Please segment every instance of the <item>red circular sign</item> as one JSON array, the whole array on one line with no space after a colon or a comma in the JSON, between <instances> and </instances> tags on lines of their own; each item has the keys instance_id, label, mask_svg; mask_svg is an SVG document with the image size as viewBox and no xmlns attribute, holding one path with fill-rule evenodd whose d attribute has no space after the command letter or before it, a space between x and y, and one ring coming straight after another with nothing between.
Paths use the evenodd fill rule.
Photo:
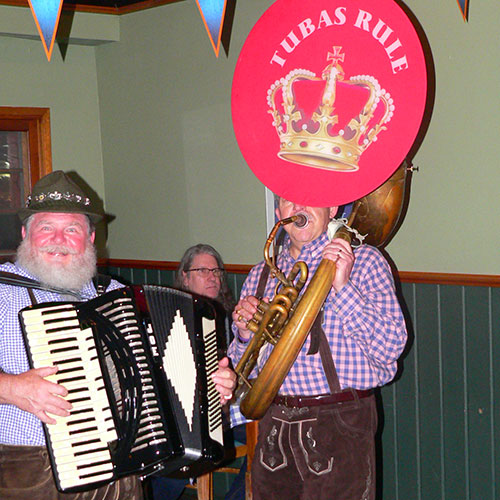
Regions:
<instances>
[{"instance_id":1,"label":"red circular sign","mask_svg":"<svg viewBox=\"0 0 500 500\"><path fill-rule=\"evenodd\" d=\"M392 0L277 0L262 16L251 31L243 47L236 66L232 89L232 115L235 134L243 156L254 173L270 190L289 200L311 206L336 206L358 199L380 186L402 162L412 146L420 126L425 106L427 84L425 60L419 39L413 26L403 10Z\"/></svg>"}]
</instances>

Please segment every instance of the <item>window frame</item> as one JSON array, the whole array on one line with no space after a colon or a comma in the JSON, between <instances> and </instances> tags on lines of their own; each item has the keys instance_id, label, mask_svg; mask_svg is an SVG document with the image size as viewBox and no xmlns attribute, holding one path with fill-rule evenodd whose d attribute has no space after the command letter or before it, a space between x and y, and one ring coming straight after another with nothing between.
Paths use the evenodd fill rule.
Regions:
<instances>
[{"instance_id":1,"label":"window frame","mask_svg":"<svg viewBox=\"0 0 500 500\"><path fill-rule=\"evenodd\" d=\"M34 184L41 178L52 171L51 135L50 128L50 108L26 107L16 107L0 106L0 130L5 131L18 131L27 133L29 175L26 175L27 170L23 170L24 184L24 193L31 193ZM0 262L11 259L15 256L15 249L8 249L13 251L10 253L2 253L0 256ZM25 200L21 200L23 204Z\"/></svg>"}]
</instances>

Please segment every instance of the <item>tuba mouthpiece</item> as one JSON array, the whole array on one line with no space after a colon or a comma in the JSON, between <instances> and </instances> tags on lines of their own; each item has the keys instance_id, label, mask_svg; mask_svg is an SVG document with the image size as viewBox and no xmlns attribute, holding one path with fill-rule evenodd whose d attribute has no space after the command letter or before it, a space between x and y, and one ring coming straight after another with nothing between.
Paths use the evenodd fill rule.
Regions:
<instances>
[{"instance_id":1,"label":"tuba mouthpiece","mask_svg":"<svg viewBox=\"0 0 500 500\"><path fill-rule=\"evenodd\" d=\"M308 218L306 214L300 213L295 215L296 218L294 222L295 226L300 228L305 227L308 223Z\"/></svg>"}]
</instances>

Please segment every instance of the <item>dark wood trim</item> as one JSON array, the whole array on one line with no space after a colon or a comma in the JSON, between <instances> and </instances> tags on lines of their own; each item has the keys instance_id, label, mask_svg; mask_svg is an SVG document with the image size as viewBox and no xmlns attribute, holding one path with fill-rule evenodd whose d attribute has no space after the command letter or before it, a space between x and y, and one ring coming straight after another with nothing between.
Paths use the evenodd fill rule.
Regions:
<instances>
[{"instance_id":1,"label":"dark wood trim","mask_svg":"<svg viewBox=\"0 0 500 500\"><path fill-rule=\"evenodd\" d=\"M397 273L401 282L432 284L452 285L475 286L500 287L500 275L487 275L465 274L441 273L417 272L409 272L401 271Z\"/></svg>"},{"instance_id":2,"label":"dark wood trim","mask_svg":"<svg viewBox=\"0 0 500 500\"><path fill-rule=\"evenodd\" d=\"M398 271L397 276L401 282L410 283L475 286L500 287L500 275L484 275L462 274L437 273L421 272L412 272ZM103 266L132 268L145 269L168 270L176 271L179 262L171 261L157 261L137 260L115 259L100 259L98 265ZM250 265L245 265L225 264L226 270L231 273L242 274L248 274L252 266Z\"/></svg>"},{"instance_id":3,"label":"dark wood trim","mask_svg":"<svg viewBox=\"0 0 500 500\"><path fill-rule=\"evenodd\" d=\"M52 166L50 120L50 108L18 107L0 106L0 130L9 131L19 131L26 134L22 141L23 156L28 163L23 165L24 194L30 193L34 184L42 177L52 171ZM17 244L10 249L2 249L1 262L14 258ZM24 195L22 199L18 199L16 204L11 206L9 212L14 215L19 206L19 202L24 205ZM20 230L16 236L18 243L21 239Z\"/></svg>"},{"instance_id":4,"label":"dark wood trim","mask_svg":"<svg viewBox=\"0 0 500 500\"><path fill-rule=\"evenodd\" d=\"M52 171L51 139L50 122L50 108L16 107L0 106L0 118L2 125L6 130L23 130L29 133L30 178L31 182L31 187L42 177Z\"/></svg>"},{"instance_id":5,"label":"dark wood trim","mask_svg":"<svg viewBox=\"0 0 500 500\"><path fill-rule=\"evenodd\" d=\"M118 7L116 14L120 15L147 9L156 7L180 1L181 0L144 0L146 1L139 2L125 6ZM98 12L94 10L93 12ZM97 7L93 7L94 9Z\"/></svg>"},{"instance_id":6,"label":"dark wood trim","mask_svg":"<svg viewBox=\"0 0 500 500\"><path fill-rule=\"evenodd\" d=\"M73 11L93 13L120 15L147 9L167 4L176 2L181 0L145 0L117 7L115 6L93 5L86 4L84 1L80 3L76 1L72 3L64 2L62 9L65 11ZM21 7L29 7L28 0L0 0L0 5L16 6Z\"/></svg>"},{"instance_id":7,"label":"dark wood trim","mask_svg":"<svg viewBox=\"0 0 500 500\"><path fill-rule=\"evenodd\" d=\"M240 264L242 265L234 264L225 264L225 267L228 272L238 274L248 274L253 266L254 265L246 265Z\"/></svg>"},{"instance_id":8,"label":"dark wood trim","mask_svg":"<svg viewBox=\"0 0 500 500\"><path fill-rule=\"evenodd\" d=\"M100 266L118 267L142 269L169 270L173 271L177 270L179 263L178 261L158 261L138 260L116 259L99 259L98 264ZM248 274L253 265L243 265L225 264L226 270L231 273L242 274Z\"/></svg>"},{"instance_id":9,"label":"dark wood trim","mask_svg":"<svg viewBox=\"0 0 500 500\"><path fill-rule=\"evenodd\" d=\"M116 259L98 259L98 266L122 267L127 268L147 269L164 270L176 270L178 266L179 262L167 261L158 261L138 260Z\"/></svg>"}]
</instances>

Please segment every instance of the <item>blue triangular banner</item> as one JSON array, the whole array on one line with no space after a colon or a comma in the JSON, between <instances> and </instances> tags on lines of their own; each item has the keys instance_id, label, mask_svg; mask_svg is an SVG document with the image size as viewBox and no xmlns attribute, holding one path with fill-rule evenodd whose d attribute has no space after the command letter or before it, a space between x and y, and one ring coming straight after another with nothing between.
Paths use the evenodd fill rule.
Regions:
<instances>
[{"instance_id":1,"label":"blue triangular banner","mask_svg":"<svg viewBox=\"0 0 500 500\"><path fill-rule=\"evenodd\" d=\"M199 9L201 14L208 34L217 58L219 51L226 6L226 0L196 0Z\"/></svg>"},{"instance_id":2,"label":"blue triangular banner","mask_svg":"<svg viewBox=\"0 0 500 500\"><path fill-rule=\"evenodd\" d=\"M62 8L63 0L29 0L30 7L34 17L48 60L50 61L59 19Z\"/></svg>"},{"instance_id":3,"label":"blue triangular banner","mask_svg":"<svg viewBox=\"0 0 500 500\"><path fill-rule=\"evenodd\" d=\"M468 0L457 0L457 2L462 13L462 14L464 21L467 21L468 19Z\"/></svg>"}]
</instances>

